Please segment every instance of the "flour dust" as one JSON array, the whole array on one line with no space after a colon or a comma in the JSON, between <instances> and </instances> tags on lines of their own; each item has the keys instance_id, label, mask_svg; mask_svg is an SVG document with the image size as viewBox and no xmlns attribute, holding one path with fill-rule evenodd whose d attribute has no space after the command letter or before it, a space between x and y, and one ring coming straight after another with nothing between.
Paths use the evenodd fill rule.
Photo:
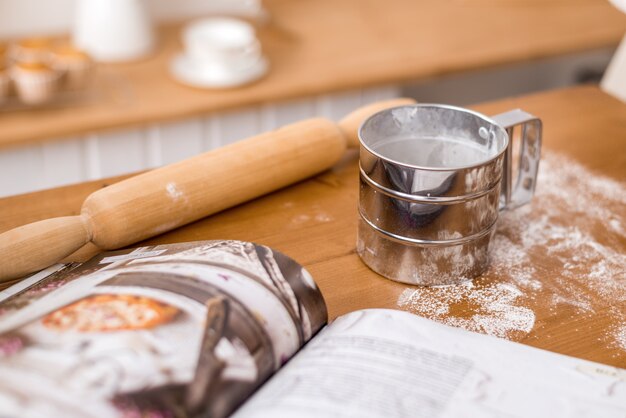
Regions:
<instances>
[{"instance_id":1,"label":"flour dust","mask_svg":"<svg viewBox=\"0 0 626 418\"><path fill-rule=\"evenodd\" d=\"M501 213L496 234L490 248L490 269L481 277L463 285L444 287L412 287L405 290L398 299L398 306L411 312L451 325L496 336L515 339L531 331L535 324L535 315L539 312L544 316L566 309L576 315L590 315L602 310L609 311L612 320L616 325L608 338L607 343L626 351L626 251L626 184L594 173L578 163L560 155L546 152L542 159L536 193L532 203L521 208Z\"/></svg>"}]
</instances>

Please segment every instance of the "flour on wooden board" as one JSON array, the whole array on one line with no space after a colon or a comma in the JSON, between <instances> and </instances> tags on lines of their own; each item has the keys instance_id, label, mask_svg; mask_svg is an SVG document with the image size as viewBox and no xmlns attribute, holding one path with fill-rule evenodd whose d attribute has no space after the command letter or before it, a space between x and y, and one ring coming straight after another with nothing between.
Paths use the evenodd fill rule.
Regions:
<instances>
[{"instance_id":1,"label":"flour on wooden board","mask_svg":"<svg viewBox=\"0 0 626 418\"><path fill-rule=\"evenodd\" d=\"M617 327L614 331L615 339L615 343L616 347L621 349L622 350L626 351L626 324Z\"/></svg>"},{"instance_id":2,"label":"flour on wooden board","mask_svg":"<svg viewBox=\"0 0 626 418\"><path fill-rule=\"evenodd\" d=\"M518 305L516 301L522 294L519 288L509 283L496 283L491 285L478 287L469 281L460 285L436 287L432 288L422 287L407 289L401 294L398 300L398 305L414 313L454 326L499 337L506 337L513 331L529 332L534 327L535 315L531 309ZM463 302L479 306L480 310L467 317L463 317L451 315L450 307Z\"/></svg>"},{"instance_id":3,"label":"flour on wooden board","mask_svg":"<svg viewBox=\"0 0 626 418\"><path fill-rule=\"evenodd\" d=\"M610 312L618 324L626 323L626 194L626 184L594 174L580 164L560 155L546 153L542 159L536 193L532 203L516 210L503 212L490 251L490 267L484 276L462 285L436 288L412 287L405 290L398 299L398 306L406 310L451 325L500 337L515 338L516 333L527 333L533 328L535 320L534 308L537 295L542 294L541 300L550 300L550 310L555 311L566 305L580 314L589 314L602 307L613 306ZM626 327L617 327L607 338L609 343L626 351ZM470 312L457 309L450 313L450 308L460 303L466 304ZM551 277L549 282L541 281L540 277Z\"/></svg>"},{"instance_id":4,"label":"flour on wooden board","mask_svg":"<svg viewBox=\"0 0 626 418\"><path fill-rule=\"evenodd\" d=\"M303 224L308 222L313 221L317 223L325 223L330 222L334 220L334 218L325 212L321 210L320 205L314 205L310 208L313 214L299 214L291 218L291 223L297 225ZM284 206L282 207L289 208L293 206L293 202L288 202L282 205Z\"/></svg>"}]
</instances>

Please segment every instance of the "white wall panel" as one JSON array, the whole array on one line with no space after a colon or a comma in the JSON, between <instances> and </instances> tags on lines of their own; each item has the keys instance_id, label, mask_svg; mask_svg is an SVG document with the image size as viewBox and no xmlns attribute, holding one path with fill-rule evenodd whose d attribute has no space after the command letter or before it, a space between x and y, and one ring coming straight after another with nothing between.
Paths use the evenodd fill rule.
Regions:
<instances>
[{"instance_id":1,"label":"white wall panel","mask_svg":"<svg viewBox=\"0 0 626 418\"><path fill-rule=\"evenodd\" d=\"M68 32L73 20L73 15L75 0L0 0L0 37L9 37Z\"/></svg>"},{"instance_id":2,"label":"white wall panel","mask_svg":"<svg viewBox=\"0 0 626 418\"><path fill-rule=\"evenodd\" d=\"M65 33L72 30L76 0L0 0L0 38L41 34ZM224 12L246 15L255 14L258 2L254 0L146 0L156 21L169 21L186 19L201 15Z\"/></svg>"},{"instance_id":3,"label":"white wall panel","mask_svg":"<svg viewBox=\"0 0 626 418\"><path fill-rule=\"evenodd\" d=\"M157 125L153 129L157 136L157 145L161 157L159 162L155 161L150 166L164 165L181 160L200 153L204 151L204 145L203 141L204 135L204 127L202 119L192 119L187 121Z\"/></svg>"},{"instance_id":4,"label":"white wall panel","mask_svg":"<svg viewBox=\"0 0 626 418\"><path fill-rule=\"evenodd\" d=\"M145 135L143 131L139 130L134 130L130 131L121 131L102 133L97 135L97 157L99 161L100 171L100 177L107 177L139 171L148 167L147 147L145 141Z\"/></svg>"},{"instance_id":5,"label":"white wall panel","mask_svg":"<svg viewBox=\"0 0 626 418\"><path fill-rule=\"evenodd\" d=\"M97 179L102 178L100 156L99 152L98 139L97 135L93 134L84 138L84 153L85 167L87 180L93 180Z\"/></svg>"},{"instance_id":6,"label":"white wall panel","mask_svg":"<svg viewBox=\"0 0 626 418\"><path fill-rule=\"evenodd\" d=\"M261 122L260 131L265 132L289 124L315 116L315 112L314 99L310 98L286 101L266 104L261 107Z\"/></svg>"},{"instance_id":7,"label":"white wall panel","mask_svg":"<svg viewBox=\"0 0 626 418\"><path fill-rule=\"evenodd\" d=\"M209 143L213 145L223 146L259 133L261 128L260 123L260 113L257 107L243 109L216 114L210 121L211 127L209 133Z\"/></svg>"},{"instance_id":8,"label":"white wall panel","mask_svg":"<svg viewBox=\"0 0 626 418\"><path fill-rule=\"evenodd\" d=\"M220 130L219 117L215 115L204 118L203 152L217 148L221 146Z\"/></svg>"},{"instance_id":9,"label":"white wall panel","mask_svg":"<svg viewBox=\"0 0 626 418\"><path fill-rule=\"evenodd\" d=\"M153 125L155 126L150 126L144 130L146 149L146 164L147 168L155 168L163 165L163 159L161 143L161 131L159 125Z\"/></svg>"},{"instance_id":10,"label":"white wall panel","mask_svg":"<svg viewBox=\"0 0 626 418\"><path fill-rule=\"evenodd\" d=\"M61 185L75 183L83 181L87 179L85 152L84 151L85 144L81 138L75 138L64 140L44 143L41 145L42 159L42 164L41 181L39 185L42 188L51 188Z\"/></svg>"},{"instance_id":11,"label":"white wall panel","mask_svg":"<svg viewBox=\"0 0 626 418\"><path fill-rule=\"evenodd\" d=\"M0 196L7 196L24 193L34 190L40 189L43 177L42 163L43 161L43 155L39 146L25 147L7 150L0 154Z\"/></svg>"},{"instance_id":12,"label":"white wall panel","mask_svg":"<svg viewBox=\"0 0 626 418\"><path fill-rule=\"evenodd\" d=\"M359 89L355 91L341 92L318 96L315 103L316 112L318 115L337 121L361 105L362 101L362 93Z\"/></svg>"},{"instance_id":13,"label":"white wall panel","mask_svg":"<svg viewBox=\"0 0 626 418\"><path fill-rule=\"evenodd\" d=\"M402 89L400 85L389 85L387 86L373 87L363 90L362 95L361 101L362 105L370 104L377 101L389 99L399 97L402 95Z\"/></svg>"},{"instance_id":14,"label":"white wall panel","mask_svg":"<svg viewBox=\"0 0 626 418\"><path fill-rule=\"evenodd\" d=\"M245 17L259 17L259 12L262 5L260 0L149 0L149 4L153 15L158 21L168 21L188 18L202 15L221 14L230 14Z\"/></svg>"}]
</instances>

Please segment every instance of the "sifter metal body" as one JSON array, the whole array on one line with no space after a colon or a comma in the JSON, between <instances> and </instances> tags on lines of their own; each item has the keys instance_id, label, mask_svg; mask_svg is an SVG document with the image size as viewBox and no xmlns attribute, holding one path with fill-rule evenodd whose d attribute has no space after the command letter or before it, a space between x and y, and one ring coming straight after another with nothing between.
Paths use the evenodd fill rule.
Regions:
<instances>
[{"instance_id":1,"label":"sifter metal body","mask_svg":"<svg viewBox=\"0 0 626 418\"><path fill-rule=\"evenodd\" d=\"M418 104L385 110L368 118L359 129L360 149L360 183L357 251L362 260L374 271L390 279L410 284L431 285L456 284L480 275L488 266L490 241L494 233L500 209L518 207L530 201L536 183L541 141L541 120L518 109L492 118L466 109L446 105ZM517 175L513 182L511 137L514 125L521 125L521 147Z\"/></svg>"}]
</instances>

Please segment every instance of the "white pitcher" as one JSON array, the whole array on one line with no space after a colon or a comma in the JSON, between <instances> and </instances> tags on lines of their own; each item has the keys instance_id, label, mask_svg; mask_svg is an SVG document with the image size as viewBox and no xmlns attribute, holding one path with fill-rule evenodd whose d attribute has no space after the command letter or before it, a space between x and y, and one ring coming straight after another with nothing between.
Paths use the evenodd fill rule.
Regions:
<instances>
[{"instance_id":1,"label":"white pitcher","mask_svg":"<svg viewBox=\"0 0 626 418\"><path fill-rule=\"evenodd\" d=\"M146 8L145 0L78 0L77 5L73 37L75 45L87 52L98 61L115 62L136 60L144 57L153 51L155 43L154 33L151 20Z\"/></svg>"}]
</instances>

